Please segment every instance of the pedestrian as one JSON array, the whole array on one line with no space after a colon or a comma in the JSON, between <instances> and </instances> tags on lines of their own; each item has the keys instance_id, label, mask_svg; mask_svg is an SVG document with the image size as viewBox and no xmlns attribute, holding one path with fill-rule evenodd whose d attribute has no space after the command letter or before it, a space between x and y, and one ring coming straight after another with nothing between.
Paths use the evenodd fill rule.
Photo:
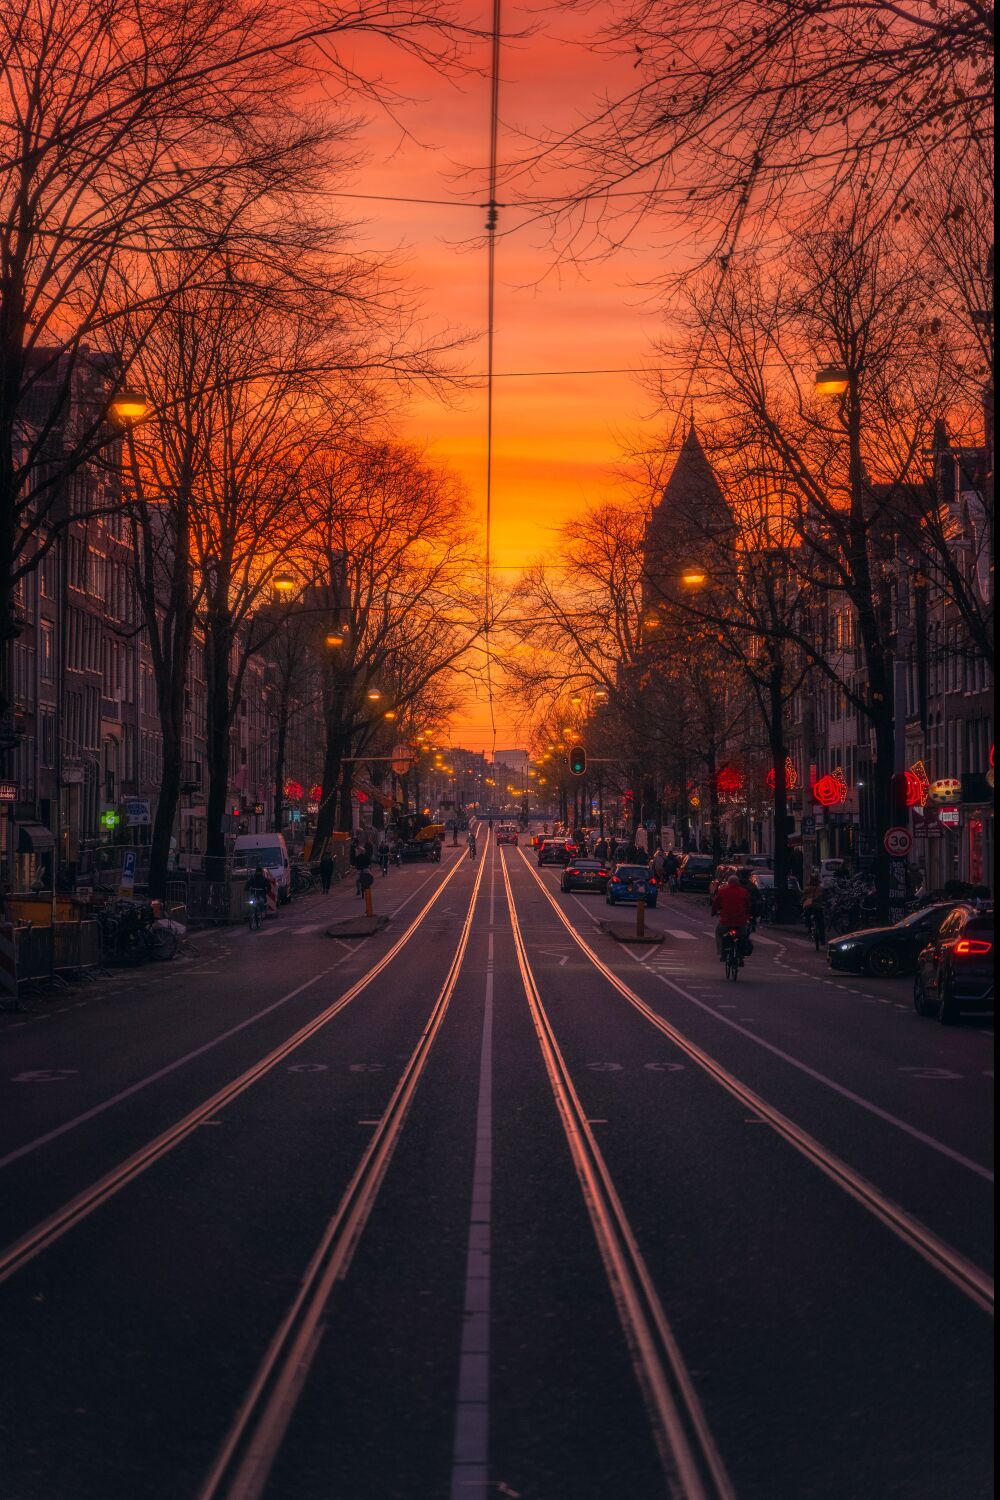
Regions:
<instances>
[{"instance_id":1,"label":"pedestrian","mask_svg":"<svg viewBox=\"0 0 1000 1500\"><path fill-rule=\"evenodd\" d=\"M357 872L356 894L361 897L366 883L370 886L371 880L363 882L363 876L370 871L370 867L372 860L372 854L370 844L366 841L362 844L359 840L354 861Z\"/></svg>"},{"instance_id":2,"label":"pedestrian","mask_svg":"<svg viewBox=\"0 0 1000 1500\"><path fill-rule=\"evenodd\" d=\"M323 894L329 894L331 887L335 865L331 854L327 848L320 861L319 870Z\"/></svg>"}]
</instances>

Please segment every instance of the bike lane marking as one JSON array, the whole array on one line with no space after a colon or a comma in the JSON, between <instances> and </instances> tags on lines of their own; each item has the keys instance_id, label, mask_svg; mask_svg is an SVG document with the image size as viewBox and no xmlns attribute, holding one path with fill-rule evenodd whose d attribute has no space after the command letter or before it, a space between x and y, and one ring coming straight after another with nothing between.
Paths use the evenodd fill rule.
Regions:
<instances>
[{"instance_id":1,"label":"bike lane marking","mask_svg":"<svg viewBox=\"0 0 1000 1500\"><path fill-rule=\"evenodd\" d=\"M327 968L315 974L261 1010L180 1057L49 1131L0 1157L0 1170L84 1124L200 1057L268 1015L325 977L350 958L356 950L352 949ZM391 914L396 916L419 892L432 876L428 876Z\"/></svg>"},{"instance_id":2,"label":"bike lane marking","mask_svg":"<svg viewBox=\"0 0 1000 1500\"><path fill-rule=\"evenodd\" d=\"M994 1278L902 1208L847 1163L756 1092L658 1012L591 948L538 878L527 866L556 916L598 970L621 995L730 1094L760 1113L778 1134L984 1310L992 1314L994 1302ZM795 1058L697 998L673 980L659 974L654 977L696 1007L875 1116L989 1182L995 1181L992 1171Z\"/></svg>"}]
</instances>

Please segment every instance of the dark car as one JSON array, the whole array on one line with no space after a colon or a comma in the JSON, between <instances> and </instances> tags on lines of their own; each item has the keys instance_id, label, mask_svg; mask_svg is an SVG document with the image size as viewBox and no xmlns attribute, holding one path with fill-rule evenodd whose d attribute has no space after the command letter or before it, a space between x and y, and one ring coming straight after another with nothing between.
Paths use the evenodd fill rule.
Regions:
<instances>
[{"instance_id":1,"label":"dark car","mask_svg":"<svg viewBox=\"0 0 1000 1500\"><path fill-rule=\"evenodd\" d=\"M578 852L575 845L564 839L554 839L550 838L544 840L538 850L538 865L553 864L568 865Z\"/></svg>"},{"instance_id":2,"label":"dark car","mask_svg":"<svg viewBox=\"0 0 1000 1500\"><path fill-rule=\"evenodd\" d=\"M831 940L827 945L827 957L830 968L888 978L916 969L918 955L924 947L936 937L943 922L956 908L955 902L921 908L894 925L862 929Z\"/></svg>"},{"instance_id":3,"label":"dark car","mask_svg":"<svg viewBox=\"0 0 1000 1500\"><path fill-rule=\"evenodd\" d=\"M936 935L918 955L916 976L914 982L914 1005L918 1015L934 1015L943 1025L957 1021L963 1011L992 1013L994 1009L994 975L993 971L994 913L979 913L964 905L950 911L940 926Z\"/></svg>"},{"instance_id":4,"label":"dark car","mask_svg":"<svg viewBox=\"0 0 1000 1500\"><path fill-rule=\"evenodd\" d=\"M500 826L497 835L497 845L501 844L512 845L517 847L519 842L519 836L516 828L511 824L504 824Z\"/></svg>"},{"instance_id":5,"label":"dark car","mask_svg":"<svg viewBox=\"0 0 1000 1500\"><path fill-rule=\"evenodd\" d=\"M621 864L616 866L606 883L606 899L608 904L636 902L641 898L649 908L655 907L657 903L658 883L647 865L636 864Z\"/></svg>"},{"instance_id":6,"label":"dark car","mask_svg":"<svg viewBox=\"0 0 1000 1500\"><path fill-rule=\"evenodd\" d=\"M605 864L598 860L574 858L564 869L560 882L561 891L568 892L574 889L605 891L607 886L610 872Z\"/></svg>"},{"instance_id":7,"label":"dark car","mask_svg":"<svg viewBox=\"0 0 1000 1500\"><path fill-rule=\"evenodd\" d=\"M709 891L714 869L714 863L710 855L691 854L685 855L678 876L678 888L682 891L699 891L705 893Z\"/></svg>"}]
</instances>

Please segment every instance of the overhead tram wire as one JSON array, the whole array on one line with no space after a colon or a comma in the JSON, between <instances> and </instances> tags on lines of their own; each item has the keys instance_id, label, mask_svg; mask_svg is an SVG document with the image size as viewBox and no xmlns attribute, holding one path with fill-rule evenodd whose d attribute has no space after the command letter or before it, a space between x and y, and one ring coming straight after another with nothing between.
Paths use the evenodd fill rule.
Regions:
<instances>
[{"instance_id":1,"label":"overhead tram wire","mask_svg":"<svg viewBox=\"0 0 1000 1500\"><path fill-rule=\"evenodd\" d=\"M492 649L490 638L492 602L491 570L492 524L493 430L496 242L499 210L497 199L501 25L501 0L493 0L492 14L490 96L489 183L486 227L487 233L487 396L485 535L485 609L484 634L488 701L492 734L492 753L495 759L496 743L496 725L493 694Z\"/></svg>"}]
</instances>

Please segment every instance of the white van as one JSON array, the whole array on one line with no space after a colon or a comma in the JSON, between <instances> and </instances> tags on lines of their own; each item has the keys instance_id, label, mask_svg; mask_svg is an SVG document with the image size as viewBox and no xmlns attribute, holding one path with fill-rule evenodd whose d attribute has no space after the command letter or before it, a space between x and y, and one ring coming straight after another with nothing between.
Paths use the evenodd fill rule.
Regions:
<instances>
[{"instance_id":1,"label":"white van","mask_svg":"<svg viewBox=\"0 0 1000 1500\"><path fill-rule=\"evenodd\" d=\"M288 851L283 835L273 832L267 833L238 835L234 842L232 860L233 873L238 876L251 874L258 865L262 866L276 882L279 905L286 903L291 899L291 881Z\"/></svg>"}]
</instances>

